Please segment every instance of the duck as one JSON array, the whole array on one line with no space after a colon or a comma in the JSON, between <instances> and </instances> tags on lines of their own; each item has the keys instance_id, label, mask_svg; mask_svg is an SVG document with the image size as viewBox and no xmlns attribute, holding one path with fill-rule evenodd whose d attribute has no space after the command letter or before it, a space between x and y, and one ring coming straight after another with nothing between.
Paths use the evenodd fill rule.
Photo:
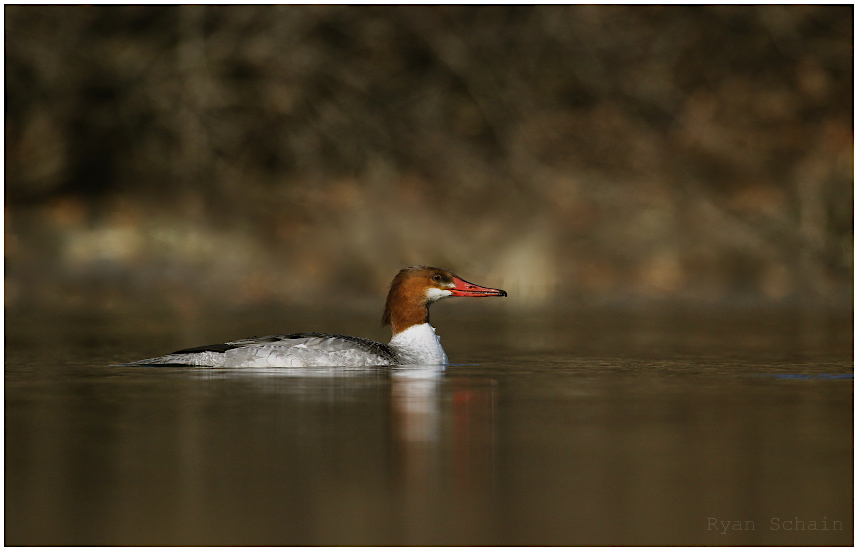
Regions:
<instances>
[{"instance_id":1,"label":"duck","mask_svg":"<svg viewBox=\"0 0 858 551\"><path fill-rule=\"evenodd\" d=\"M429 322L429 307L437 301L451 297L507 297L506 291L472 284L446 269L420 265L408 267L399 271L391 282L382 317L382 326L391 326L392 338L387 344L361 337L314 332L283 334L248 338L224 343L183 349L166 355L136 361L124 365L137 366L237 368L242 367L358 367L407 365L444 366L448 364L448 357L433 326Z\"/></svg>"}]
</instances>

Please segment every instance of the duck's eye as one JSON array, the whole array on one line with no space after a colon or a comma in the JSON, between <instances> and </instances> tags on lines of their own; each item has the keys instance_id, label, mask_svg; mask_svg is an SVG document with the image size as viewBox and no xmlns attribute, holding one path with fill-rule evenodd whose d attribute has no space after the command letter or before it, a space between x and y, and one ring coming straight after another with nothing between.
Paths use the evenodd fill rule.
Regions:
<instances>
[{"instance_id":1,"label":"duck's eye","mask_svg":"<svg viewBox=\"0 0 858 551\"><path fill-rule=\"evenodd\" d=\"M442 277L440 274L436 274L432 276L432 279L436 282L440 282L442 281Z\"/></svg>"}]
</instances>

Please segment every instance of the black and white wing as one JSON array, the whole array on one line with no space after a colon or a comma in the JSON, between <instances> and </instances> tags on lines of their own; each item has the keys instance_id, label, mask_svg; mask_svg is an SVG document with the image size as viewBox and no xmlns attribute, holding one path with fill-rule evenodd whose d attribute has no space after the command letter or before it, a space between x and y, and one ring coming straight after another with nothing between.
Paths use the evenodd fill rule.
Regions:
<instances>
[{"instance_id":1,"label":"black and white wing","mask_svg":"<svg viewBox=\"0 0 858 551\"><path fill-rule=\"evenodd\" d=\"M373 366L378 365L392 365L397 363L395 355L389 346L375 341L358 337L313 333L297 333L293 334L250 338L224 343L183 349L164 356L137 361L126 365L155 366L245 367Z\"/></svg>"}]
</instances>

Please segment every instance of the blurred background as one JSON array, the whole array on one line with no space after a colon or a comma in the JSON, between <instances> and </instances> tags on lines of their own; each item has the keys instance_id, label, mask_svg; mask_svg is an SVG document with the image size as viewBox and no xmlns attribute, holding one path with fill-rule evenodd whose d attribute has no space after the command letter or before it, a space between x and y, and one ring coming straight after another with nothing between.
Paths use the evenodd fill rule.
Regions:
<instances>
[{"instance_id":1,"label":"blurred background","mask_svg":"<svg viewBox=\"0 0 858 551\"><path fill-rule=\"evenodd\" d=\"M445 266L472 281L509 290L511 304L529 308L560 302L596 304L653 301L712 303L818 304L851 308L853 272L853 6L682 7L572 6L479 7L475 6L13 6L5 6L5 305L117 304L158 300L185 309L204 304L314 303L346 299L377 306L396 270L413 263Z\"/></svg>"}]
</instances>

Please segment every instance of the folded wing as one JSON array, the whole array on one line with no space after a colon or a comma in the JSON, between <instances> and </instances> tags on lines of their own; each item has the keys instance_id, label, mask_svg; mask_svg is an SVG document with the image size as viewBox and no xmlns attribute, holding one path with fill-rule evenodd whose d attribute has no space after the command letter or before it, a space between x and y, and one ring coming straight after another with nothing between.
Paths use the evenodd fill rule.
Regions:
<instances>
[{"instance_id":1,"label":"folded wing","mask_svg":"<svg viewBox=\"0 0 858 551\"><path fill-rule=\"evenodd\" d=\"M154 366L244 367L284 367L392 365L397 363L394 352L387 345L364 338L316 333L297 333L293 334L250 338L230 342L184 349L164 356L137 361L127 365Z\"/></svg>"}]
</instances>

